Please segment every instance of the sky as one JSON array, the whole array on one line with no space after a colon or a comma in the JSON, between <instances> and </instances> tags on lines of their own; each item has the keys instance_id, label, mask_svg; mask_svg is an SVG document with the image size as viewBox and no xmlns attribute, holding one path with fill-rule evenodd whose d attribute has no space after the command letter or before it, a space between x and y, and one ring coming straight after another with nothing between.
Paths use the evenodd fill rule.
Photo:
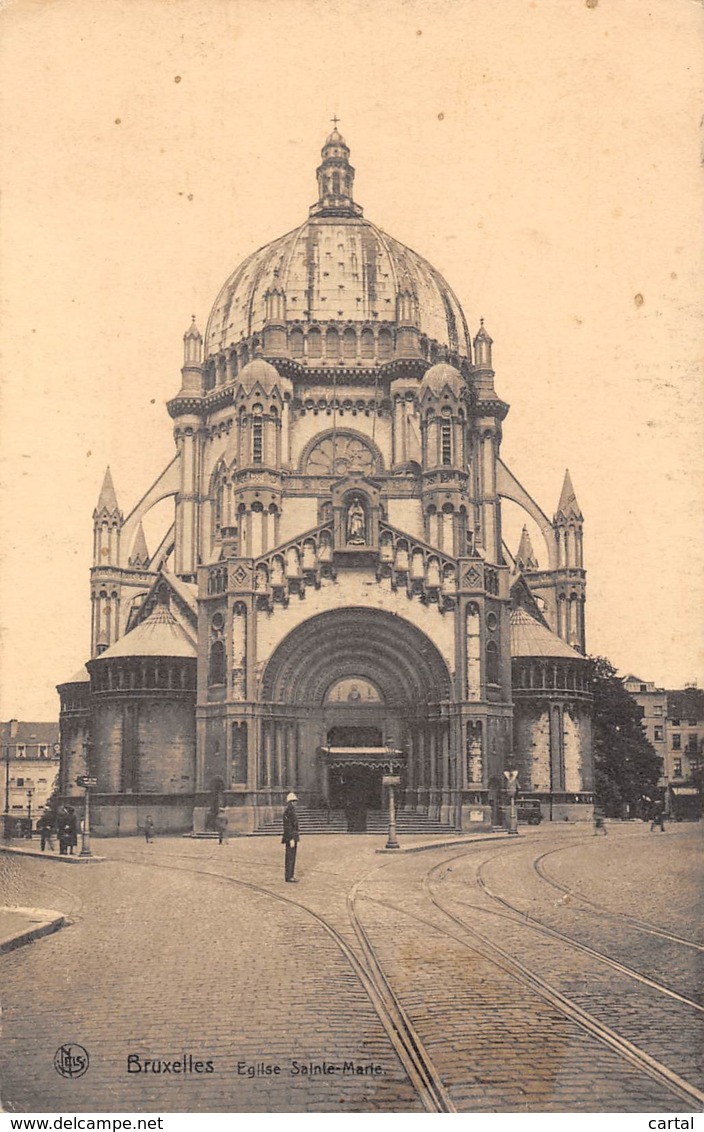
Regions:
<instances>
[{"instance_id":1,"label":"sky","mask_svg":"<svg viewBox=\"0 0 704 1132\"><path fill-rule=\"evenodd\" d=\"M588 651L609 657L619 670L673 688L704 679L703 389L701 372L703 240L700 116L704 64L702 6L689 0L334 0L12 0L0 9L0 120L1 124L0 339L0 718L53 719L59 712L55 684L69 678L88 658L92 516L106 465L110 464L121 508L127 514L174 453L166 402L179 388L183 335L194 312L202 331L220 286L245 255L301 223L316 196L315 171L332 116L337 114L356 169L355 196L373 222L430 260L453 286L474 334L482 316L493 339L497 391L509 405L501 456L550 516L568 466L585 519ZM524 517L512 505L505 508L506 541L515 551ZM157 547L156 514L147 541Z\"/></svg>"}]
</instances>

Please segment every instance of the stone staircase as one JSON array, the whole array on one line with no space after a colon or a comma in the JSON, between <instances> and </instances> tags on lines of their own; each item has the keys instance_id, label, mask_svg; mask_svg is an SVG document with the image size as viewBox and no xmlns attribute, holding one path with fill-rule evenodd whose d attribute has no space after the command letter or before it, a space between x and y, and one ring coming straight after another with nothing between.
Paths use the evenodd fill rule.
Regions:
<instances>
[{"instance_id":1,"label":"stone staircase","mask_svg":"<svg viewBox=\"0 0 704 1132\"><path fill-rule=\"evenodd\" d=\"M299 828L302 835L347 833L347 819L344 810L311 809L298 807ZM397 814L396 821L397 835L402 836L411 836L441 834L452 834L457 832L452 825L433 819L422 813L400 810ZM384 811L367 811L366 828L365 833L380 836L388 833L388 813ZM282 823L280 819L260 823L255 831L255 835L264 836L281 835Z\"/></svg>"}]
</instances>

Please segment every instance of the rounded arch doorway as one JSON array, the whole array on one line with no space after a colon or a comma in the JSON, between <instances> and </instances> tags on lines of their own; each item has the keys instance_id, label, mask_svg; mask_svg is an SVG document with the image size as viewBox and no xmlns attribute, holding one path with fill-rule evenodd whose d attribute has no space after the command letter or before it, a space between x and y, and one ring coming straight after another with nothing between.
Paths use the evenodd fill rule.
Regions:
<instances>
[{"instance_id":1,"label":"rounded arch doorway","mask_svg":"<svg viewBox=\"0 0 704 1132\"><path fill-rule=\"evenodd\" d=\"M294 726L296 738L293 756L287 760L284 786L293 787L310 806L345 811L349 829L364 829L366 811L382 808L382 775L391 771L402 774L402 791L420 808L436 775L438 758L448 735L447 720L440 707L451 699L451 681L447 666L435 643L408 621L382 610L349 607L320 614L299 625L279 644L265 668L261 684L263 740L261 751L277 750L277 743L266 738L268 730ZM258 787L265 789L273 785L271 759L260 759Z\"/></svg>"}]
</instances>

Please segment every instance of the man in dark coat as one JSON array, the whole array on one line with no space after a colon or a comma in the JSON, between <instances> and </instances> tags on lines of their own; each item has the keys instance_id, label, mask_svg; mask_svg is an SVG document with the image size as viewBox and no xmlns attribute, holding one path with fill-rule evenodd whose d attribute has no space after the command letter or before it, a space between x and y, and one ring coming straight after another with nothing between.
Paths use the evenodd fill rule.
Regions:
<instances>
[{"instance_id":1,"label":"man in dark coat","mask_svg":"<svg viewBox=\"0 0 704 1132\"><path fill-rule=\"evenodd\" d=\"M289 793L286 800L287 804L283 813L283 831L282 842L285 846L285 882L297 883L294 877L297 847L300 838L299 833L298 816L296 810L297 796L293 793Z\"/></svg>"}]
</instances>

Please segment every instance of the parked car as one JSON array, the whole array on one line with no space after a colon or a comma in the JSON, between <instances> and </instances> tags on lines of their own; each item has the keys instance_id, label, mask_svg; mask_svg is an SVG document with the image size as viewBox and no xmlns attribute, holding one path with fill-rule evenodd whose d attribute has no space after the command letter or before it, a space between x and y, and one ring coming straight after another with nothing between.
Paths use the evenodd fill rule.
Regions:
<instances>
[{"instance_id":1,"label":"parked car","mask_svg":"<svg viewBox=\"0 0 704 1132\"><path fill-rule=\"evenodd\" d=\"M518 798L516 802L517 818L519 823L534 825L539 825L542 820L542 813L539 799L523 798Z\"/></svg>"}]
</instances>

